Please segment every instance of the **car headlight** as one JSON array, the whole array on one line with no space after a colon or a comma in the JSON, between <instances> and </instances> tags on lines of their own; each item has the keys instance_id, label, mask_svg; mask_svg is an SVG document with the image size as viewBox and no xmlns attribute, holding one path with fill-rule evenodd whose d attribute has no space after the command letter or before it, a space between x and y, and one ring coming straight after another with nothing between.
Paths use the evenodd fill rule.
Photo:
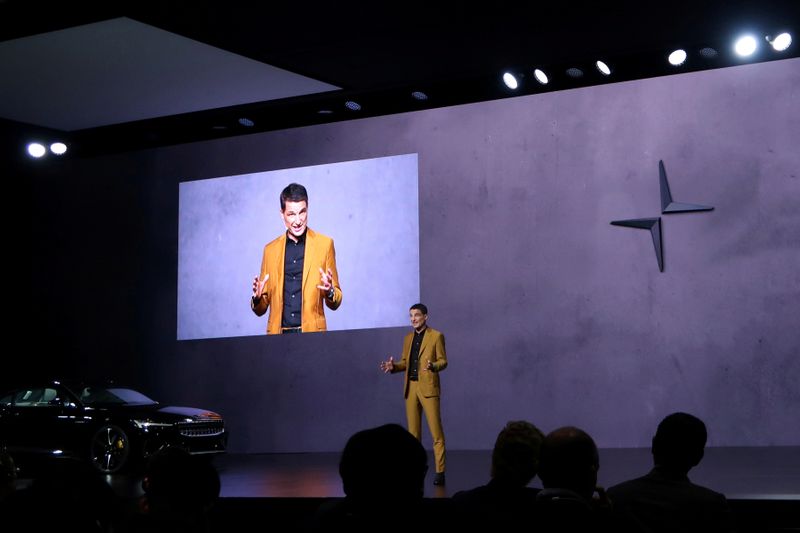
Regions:
<instances>
[{"instance_id":1,"label":"car headlight","mask_svg":"<svg viewBox=\"0 0 800 533\"><path fill-rule=\"evenodd\" d=\"M131 422L139 429L142 429L146 431L150 429L162 427L171 427L174 425L171 423L156 422L148 419L143 419L139 420L135 419Z\"/></svg>"}]
</instances>

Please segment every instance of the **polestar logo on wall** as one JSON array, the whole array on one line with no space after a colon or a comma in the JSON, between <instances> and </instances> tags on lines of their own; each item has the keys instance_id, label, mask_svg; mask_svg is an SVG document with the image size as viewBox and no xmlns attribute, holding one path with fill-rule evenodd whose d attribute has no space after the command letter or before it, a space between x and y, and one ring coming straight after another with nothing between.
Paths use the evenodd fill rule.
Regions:
<instances>
[{"instance_id":1,"label":"polestar logo on wall","mask_svg":"<svg viewBox=\"0 0 800 533\"><path fill-rule=\"evenodd\" d=\"M662 214L669 214L704 211L710 211L714 209L713 206L709 206L697 204L682 203L673 201L666 174L664 163L660 159L659 164L659 176ZM661 231L661 217L653 218L632 219L612 221L611 224L619 226L646 229L650 231L660 272L663 272L663 249Z\"/></svg>"}]
</instances>

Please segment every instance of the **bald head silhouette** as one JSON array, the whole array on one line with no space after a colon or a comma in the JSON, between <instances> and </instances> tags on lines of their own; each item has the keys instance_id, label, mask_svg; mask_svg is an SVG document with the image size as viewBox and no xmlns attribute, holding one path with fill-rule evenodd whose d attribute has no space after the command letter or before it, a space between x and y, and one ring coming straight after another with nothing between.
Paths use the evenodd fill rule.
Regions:
<instances>
[{"instance_id":1,"label":"bald head silhouette","mask_svg":"<svg viewBox=\"0 0 800 533\"><path fill-rule=\"evenodd\" d=\"M568 489L587 499L591 499L597 482L597 472L599 468L599 457L597 448L592 438L584 431L575 427L567 426L552 431L545 438L542 444L540 455L539 476L545 488Z\"/></svg>"}]
</instances>

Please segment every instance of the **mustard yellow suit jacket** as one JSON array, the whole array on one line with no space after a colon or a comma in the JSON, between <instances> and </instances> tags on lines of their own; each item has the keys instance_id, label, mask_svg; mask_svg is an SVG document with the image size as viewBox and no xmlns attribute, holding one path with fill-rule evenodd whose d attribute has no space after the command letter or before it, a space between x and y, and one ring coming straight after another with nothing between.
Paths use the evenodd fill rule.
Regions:
<instances>
[{"instance_id":1,"label":"mustard yellow suit jacket","mask_svg":"<svg viewBox=\"0 0 800 533\"><path fill-rule=\"evenodd\" d=\"M302 332L325 331L327 328L323 304L328 306L331 310L336 310L342 302L342 293L339 283L336 265L334 244L331 238L307 228L306 233L305 252L303 265L301 322ZM270 275L259 298L251 298L251 307L256 315L263 316L269 308L270 312L267 322L267 334L281 333L284 289L284 261L287 236L285 232L264 247L259 279L264 279L265 275ZM317 286L320 282L320 267L326 272L330 268L333 279L334 297L329 300Z\"/></svg>"},{"instance_id":2,"label":"mustard yellow suit jacket","mask_svg":"<svg viewBox=\"0 0 800 533\"><path fill-rule=\"evenodd\" d=\"M421 344L418 365L418 384L424 397L440 397L440 383L438 373L445 369L448 363L446 355L444 335L437 330L427 327ZM411 347L414 335L413 331L406 335L404 339L402 356L399 362L394 363L393 372L405 371L404 388L404 397L408 397L408 365ZM429 360L433 364L433 370L424 370Z\"/></svg>"}]
</instances>

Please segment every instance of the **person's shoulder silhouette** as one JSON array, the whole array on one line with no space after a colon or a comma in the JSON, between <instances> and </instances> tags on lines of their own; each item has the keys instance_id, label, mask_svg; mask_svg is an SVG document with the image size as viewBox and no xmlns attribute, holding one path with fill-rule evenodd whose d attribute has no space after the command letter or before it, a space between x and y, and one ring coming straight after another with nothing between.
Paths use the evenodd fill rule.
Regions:
<instances>
[{"instance_id":1,"label":"person's shoulder silhouette","mask_svg":"<svg viewBox=\"0 0 800 533\"><path fill-rule=\"evenodd\" d=\"M708 430L702 420L688 413L678 412L669 415L660 422L652 441L653 468L647 475L612 486L608 492L614 506L614 512L621 524L629 530L707 532L725 532L734 530L731 515L724 495L690 482L687 473L703 459Z\"/></svg>"}]
</instances>

